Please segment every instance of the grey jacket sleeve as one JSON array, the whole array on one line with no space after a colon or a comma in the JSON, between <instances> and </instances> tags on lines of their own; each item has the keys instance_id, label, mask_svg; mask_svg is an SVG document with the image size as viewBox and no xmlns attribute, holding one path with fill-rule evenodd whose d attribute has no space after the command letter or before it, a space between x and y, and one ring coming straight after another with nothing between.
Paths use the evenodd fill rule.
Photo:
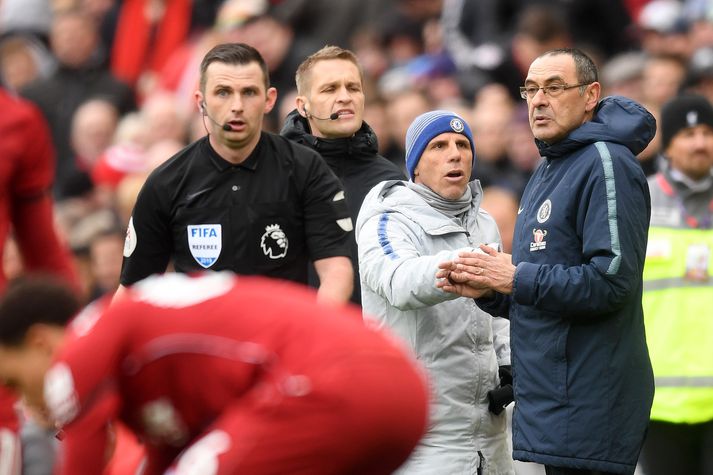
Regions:
<instances>
[{"instance_id":1,"label":"grey jacket sleeve","mask_svg":"<svg viewBox=\"0 0 713 475\"><path fill-rule=\"evenodd\" d=\"M417 237L403 221L403 217L398 213L382 213L371 216L360 228L357 237L359 252L359 266L362 285L384 298L391 305L401 310L406 310L427 307L442 302L455 299L457 295L446 293L437 288L435 275L438 269L438 264L456 257L459 251L471 249L462 249L441 251L431 255L423 255L419 248Z\"/></svg>"}]
</instances>

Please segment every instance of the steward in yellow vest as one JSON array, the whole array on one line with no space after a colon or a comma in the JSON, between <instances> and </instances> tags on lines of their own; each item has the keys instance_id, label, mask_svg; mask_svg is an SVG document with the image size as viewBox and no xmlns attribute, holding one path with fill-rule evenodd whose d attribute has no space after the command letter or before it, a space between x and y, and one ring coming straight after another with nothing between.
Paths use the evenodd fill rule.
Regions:
<instances>
[{"instance_id":1,"label":"steward in yellow vest","mask_svg":"<svg viewBox=\"0 0 713 475\"><path fill-rule=\"evenodd\" d=\"M652 209L644 274L643 304L648 345L655 376L656 389L651 414L651 424L641 457L641 462L647 475L669 474L713 474L713 277L713 174L713 106L702 96L685 95L676 98L663 107L661 129L664 155L667 159L662 171L649 179Z\"/></svg>"}]
</instances>

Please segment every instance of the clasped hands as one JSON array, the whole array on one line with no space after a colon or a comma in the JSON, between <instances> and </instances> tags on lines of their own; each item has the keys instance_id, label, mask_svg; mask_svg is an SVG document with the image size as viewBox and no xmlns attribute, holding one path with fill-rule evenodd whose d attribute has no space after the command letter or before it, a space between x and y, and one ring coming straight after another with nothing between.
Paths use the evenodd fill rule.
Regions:
<instances>
[{"instance_id":1,"label":"clasped hands","mask_svg":"<svg viewBox=\"0 0 713 475\"><path fill-rule=\"evenodd\" d=\"M494 292L508 294L512 292L513 281L516 267L512 263L511 255L497 251L489 246L482 244L478 250L460 252L458 258L440 263L439 270L436 274L436 286L444 291L471 298L492 297Z\"/></svg>"}]
</instances>

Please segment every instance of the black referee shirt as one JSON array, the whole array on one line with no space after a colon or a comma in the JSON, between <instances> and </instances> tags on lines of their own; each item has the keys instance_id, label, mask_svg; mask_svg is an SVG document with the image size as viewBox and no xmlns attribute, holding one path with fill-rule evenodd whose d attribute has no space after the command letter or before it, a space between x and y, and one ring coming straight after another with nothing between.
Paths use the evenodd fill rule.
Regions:
<instances>
[{"instance_id":1,"label":"black referee shirt","mask_svg":"<svg viewBox=\"0 0 713 475\"><path fill-rule=\"evenodd\" d=\"M176 271L185 272L205 269L228 270L243 274L257 274L307 283L307 262L330 257L349 255L348 236L352 226L341 185L330 169L316 152L272 133L262 132L258 146L242 164L234 165L221 158L212 148L206 136L187 147L152 172L139 193L127 232L121 278L121 283L126 286L152 274L164 272L172 258Z\"/></svg>"}]
</instances>

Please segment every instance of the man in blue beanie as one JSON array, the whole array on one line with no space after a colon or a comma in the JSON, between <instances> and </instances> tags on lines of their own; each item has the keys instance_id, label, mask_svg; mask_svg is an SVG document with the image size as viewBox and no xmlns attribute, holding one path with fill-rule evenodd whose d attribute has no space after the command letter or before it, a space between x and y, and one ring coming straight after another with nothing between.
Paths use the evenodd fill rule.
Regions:
<instances>
[{"instance_id":1,"label":"man in blue beanie","mask_svg":"<svg viewBox=\"0 0 713 475\"><path fill-rule=\"evenodd\" d=\"M406 136L406 165L410 181L385 181L373 188L364 201L357 220L356 235L358 245L364 317L378 326L387 327L405 343L428 370L433 394L430 429L410 458L398 473L411 475L441 473L453 475L492 474L514 474L512 460L507 441L506 417L502 407L511 401L506 397L510 362L509 325L505 319L495 319L477 307L472 299L445 293L436 287L434 276L441 261L455 258L460 251L471 250L484 243L495 249L500 247L500 237L495 221L479 207L482 195L481 183L471 179L475 157L473 136L466 120L452 112L439 110L419 115L408 129Z\"/></svg>"}]
</instances>

